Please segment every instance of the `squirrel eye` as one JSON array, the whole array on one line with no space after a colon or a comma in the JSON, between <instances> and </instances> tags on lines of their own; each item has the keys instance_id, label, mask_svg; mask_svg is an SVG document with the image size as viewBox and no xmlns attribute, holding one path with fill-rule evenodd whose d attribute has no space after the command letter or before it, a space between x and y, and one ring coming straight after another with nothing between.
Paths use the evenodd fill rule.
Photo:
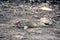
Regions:
<instances>
[{"instance_id":1,"label":"squirrel eye","mask_svg":"<svg viewBox=\"0 0 60 40\"><path fill-rule=\"evenodd\" d=\"M49 23L44 23L45 25L49 25Z\"/></svg>"}]
</instances>

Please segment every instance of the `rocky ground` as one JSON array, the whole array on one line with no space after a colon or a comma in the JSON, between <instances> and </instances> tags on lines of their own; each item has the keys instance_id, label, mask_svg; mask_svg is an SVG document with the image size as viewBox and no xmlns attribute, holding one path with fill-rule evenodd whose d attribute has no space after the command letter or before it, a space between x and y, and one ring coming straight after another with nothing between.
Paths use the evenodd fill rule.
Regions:
<instances>
[{"instance_id":1,"label":"rocky ground","mask_svg":"<svg viewBox=\"0 0 60 40\"><path fill-rule=\"evenodd\" d=\"M35 3L34 5L28 4L21 4L17 5L14 3L0 3L0 40L60 40L60 8L59 4L53 4L55 5L51 4L53 5L49 5L46 3L42 3L37 5ZM52 22L52 24L51 25L42 23L40 23L40 18L43 18L41 17L45 17L52 20L50 21L49 22L53 21ZM52 9L52 11L47 11L39 9L42 7L44 6L48 7ZM27 29L22 28L25 26L29 26L29 28ZM48 5L44 5L46 4ZM47 25L47 26L46 27L46 25ZM30 26L31 26L31 27L30 28Z\"/></svg>"}]
</instances>

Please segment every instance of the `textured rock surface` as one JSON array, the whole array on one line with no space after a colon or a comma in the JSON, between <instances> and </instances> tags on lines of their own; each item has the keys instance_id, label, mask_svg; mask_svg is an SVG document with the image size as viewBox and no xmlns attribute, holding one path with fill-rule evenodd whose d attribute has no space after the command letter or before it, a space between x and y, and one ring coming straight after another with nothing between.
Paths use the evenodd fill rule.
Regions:
<instances>
[{"instance_id":1,"label":"textured rock surface","mask_svg":"<svg viewBox=\"0 0 60 40\"><path fill-rule=\"evenodd\" d=\"M14 3L3 3L1 4L0 5L0 40L60 40L60 15L59 17L60 13L59 5L56 5L52 6L53 10L54 11L46 11L39 9L42 7L40 5L42 4L37 5L23 4L17 5ZM43 18L41 17L45 17L49 19L50 19L50 23L52 20L52 25L48 25L49 21L47 24L41 23L40 22L40 18ZM24 26L30 26L34 28L30 28L24 30L23 27ZM48 26L43 26L43 25L47 25ZM58 16L57 17L57 15L58 15ZM43 21L43 20L42 19L42 21ZM41 25L42 25L42 26L41 27ZM36 27L34 27L34 26L35 26ZM19 28L20 27L22 28Z\"/></svg>"}]
</instances>

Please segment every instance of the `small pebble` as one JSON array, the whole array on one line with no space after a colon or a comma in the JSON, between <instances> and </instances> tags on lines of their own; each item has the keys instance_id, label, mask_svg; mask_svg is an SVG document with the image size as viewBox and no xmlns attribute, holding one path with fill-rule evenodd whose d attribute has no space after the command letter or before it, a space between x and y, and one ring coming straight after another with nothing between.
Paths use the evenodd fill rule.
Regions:
<instances>
[{"instance_id":1,"label":"small pebble","mask_svg":"<svg viewBox=\"0 0 60 40\"><path fill-rule=\"evenodd\" d=\"M24 29L27 29L28 27L29 26L24 26Z\"/></svg>"}]
</instances>

